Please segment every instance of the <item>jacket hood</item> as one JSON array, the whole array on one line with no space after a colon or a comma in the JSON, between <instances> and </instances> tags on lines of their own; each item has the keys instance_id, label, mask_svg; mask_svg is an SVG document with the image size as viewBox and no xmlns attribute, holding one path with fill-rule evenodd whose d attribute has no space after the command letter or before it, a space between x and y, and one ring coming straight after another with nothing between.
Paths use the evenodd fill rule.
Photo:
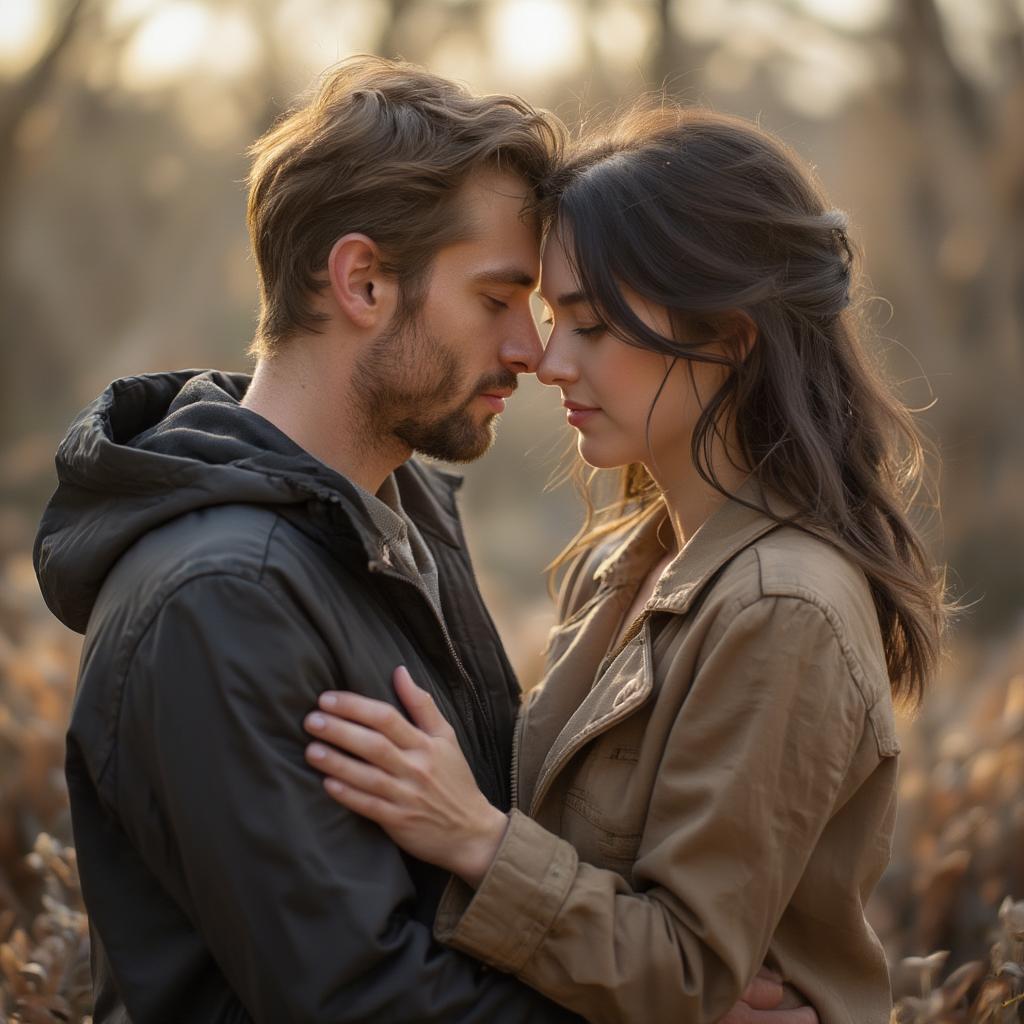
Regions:
<instances>
[{"instance_id":1,"label":"jacket hood","mask_svg":"<svg viewBox=\"0 0 1024 1024\"><path fill-rule=\"evenodd\" d=\"M144 534L177 517L205 507L237 502L286 507L325 501L345 509L371 551L373 531L352 483L306 452L264 418L240 405L251 378L247 375L215 371L189 370L130 377L115 381L73 421L56 454L58 486L43 515L32 554L43 597L53 613L68 627L83 633L102 582L119 557Z\"/></svg>"}]
</instances>

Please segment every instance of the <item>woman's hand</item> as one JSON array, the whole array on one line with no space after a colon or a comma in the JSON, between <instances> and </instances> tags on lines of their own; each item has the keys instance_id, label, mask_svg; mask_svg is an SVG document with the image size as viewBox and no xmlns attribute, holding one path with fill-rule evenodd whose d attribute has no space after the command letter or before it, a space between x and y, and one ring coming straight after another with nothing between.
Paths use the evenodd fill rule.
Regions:
<instances>
[{"instance_id":1,"label":"woman's hand","mask_svg":"<svg viewBox=\"0 0 1024 1024\"><path fill-rule=\"evenodd\" d=\"M406 668L398 667L392 677L398 697L412 718L411 724L390 704L345 691L328 691L319 696L319 710L306 717L305 728L320 740L306 747L307 762L326 775L324 786L332 797L346 808L376 822L407 853L452 872L474 887L478 886L494 857L508 824L507 817L483 796L460 749L454 731L427 692L416 686Z\"/></svg>"}]
</instances>

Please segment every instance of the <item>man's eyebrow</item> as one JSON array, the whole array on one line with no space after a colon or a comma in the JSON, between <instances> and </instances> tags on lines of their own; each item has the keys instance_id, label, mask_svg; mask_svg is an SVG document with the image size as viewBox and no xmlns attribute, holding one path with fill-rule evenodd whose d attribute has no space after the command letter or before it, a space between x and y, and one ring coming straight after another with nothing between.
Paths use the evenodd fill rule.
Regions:
<instances>
[{"instance_id":1,"label":"man's eyebrow","mask_svg":"<svg viewBox=\"0 0 1024 1024\"><path fill-rule=\"evenodd\" d=\"M527 288L533 290L536 284L535 278L528 272L518 267L507 267L483 271L473 276L474 280L479 283L503 284Z\"/></svg>"}]
</instances>

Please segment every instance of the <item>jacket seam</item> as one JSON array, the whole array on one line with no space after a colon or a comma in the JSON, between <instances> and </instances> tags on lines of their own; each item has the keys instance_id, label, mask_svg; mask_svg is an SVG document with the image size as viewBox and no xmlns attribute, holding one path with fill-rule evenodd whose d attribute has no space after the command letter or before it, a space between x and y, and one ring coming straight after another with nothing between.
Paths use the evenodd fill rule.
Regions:
<instances>
[{"instance_id":1,"label":"jacket seam","mask_svg":"<svg viewBox=\"0 0 1024 1024\"><path fill-rule=\"evenodd\" d=\"M263 555L261 560L257 578L262 585L267 563L268 562L270 549L273 537L281 521L281 517L275 514L272 525L268 531L264 547Z\"/></svg>"},{"instance_id":2,"label":"jacket seam","mask_svg":"<svg viewBox=\"0 0 1024 1024\"><path fill-rule=\"evenodd\" d=\"M145 621L133 642L116 690L116 706L114 711L111 748L97 774L96 783L98 790L105 780L118 745L124 694L130 672L137 656L139 649L161 613L181 589L196 581L213 577L239 580L260 587L277 604L283 606L281 599L259 578L236 570L213 569L191 574L168 590ZM114 791L116 803L116 779L113 779Z\"/></svg>"},{"instance_id":3,"label":"jacket seam","mask_svg":"<svg viewBox=\"0 0 1024 1024\"><path fill-rule=\"evenodd\" d=\"M867 681L859 662L844 637L834 608L813 591L795 586L787 593L759 593L756 597L748 599L739 596L722 610L722 617L727 620L722 630L727 630L738 615L762 601L769 600L775 601L784 600L796 601L815 609L829 626L843 657L843 662L856 689L864 710L864 717L860 730L871 729L880 759L898 754L898 743L883 741L875 724L873 712L883 699L867 693Z\"/></svg>"},{"instance_id":4,"label":"jacket seam","mask_svg":"<svg viewBox=\"0 0 1024 1024\"><path fill-rule=\"evenodd\" d=\"M791 584L776 592L767 592L763 584L763 566L760 553L755 549L759 570L759 596L745 605L739 610L744 610L763 598L779 598L800 601L817 609L828 624L842 653L848 669L866 709L870 711L878 702L878 698L874 691L870 689L867 676L860 661L847 640L838 612L814 590L797 585Z\"/></svg>"},{"instance_id":5,"label":"jacket seam","mask_svg":"<svg viewBox=\"0 0 1024 1024\"><path fill-rule=\"evenodd\" d=\"M880 761L886 756L873 721L872 712L878 701L868 702L865 692L866 681L862 678L863 672L858 661L844 638L835 609L812 590L793 585L788 593L762 593L749 601L738 597L730 607L737 608L736 616L764 600L791 600L813 608L819 613L830 628L842 655L844 664L864 707L863 719L859 723L859 734L861 738L869 727L874 737ZM858 744L852 743L841 773L841 778L848 778ZM736 619L733 615L729 620L730 624ZM889 748L888 755L895 753Z\"/></svg>"}]
</instances>

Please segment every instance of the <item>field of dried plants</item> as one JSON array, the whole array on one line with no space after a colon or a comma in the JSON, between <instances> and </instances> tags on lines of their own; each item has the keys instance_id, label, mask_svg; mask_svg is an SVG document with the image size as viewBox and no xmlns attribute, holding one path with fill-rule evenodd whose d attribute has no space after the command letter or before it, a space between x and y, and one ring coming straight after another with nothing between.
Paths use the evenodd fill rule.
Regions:
<instances>
[{"instance_id":1,"label":"field of dried plants","mask_svg":"<svg viewBox=\"0 0 1024 1024\"><path fill-rule=\"evenodd\" d=\"M889 954L898 1001L893 1020L902 1024L1007 1024L1024 1021L1024 631L952 666L914 722L904 723L900 817L892 864L871 902L869 914ZM80 641L49 616L39 597L29 558L15 553L0 565L0 1024L89 1023L88 926L79 891L62 770L64 731L73 693Z\"/></svg>"}]
</instances>

